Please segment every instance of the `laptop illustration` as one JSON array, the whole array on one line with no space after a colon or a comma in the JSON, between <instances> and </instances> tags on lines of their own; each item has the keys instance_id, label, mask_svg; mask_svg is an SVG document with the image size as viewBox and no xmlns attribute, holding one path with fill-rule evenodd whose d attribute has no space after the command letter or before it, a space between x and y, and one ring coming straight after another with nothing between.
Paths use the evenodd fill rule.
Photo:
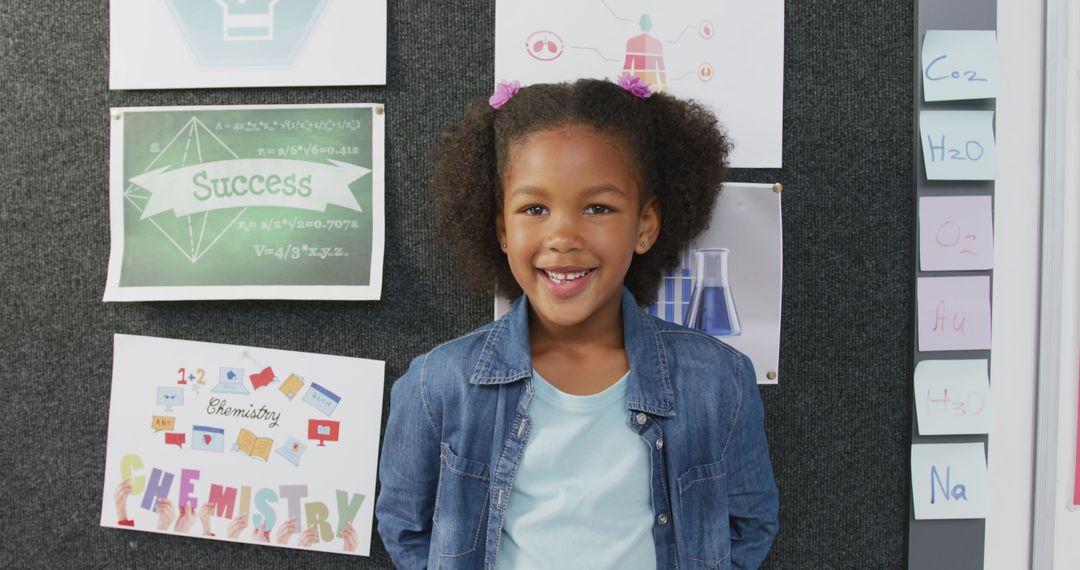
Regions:
<instances>
[{"instance_id":1,"label":"laptop illustration","mask_svg":"<svg viewBox=\"0 0 1080 570\"><path fill-rule=\"evenodd\" d=\"M249 392L243 383L244 377L244 372L242 368L219 367L219 382L211 391L217 393L237 394L248 395Z\"/></svg>"}]
</instances>

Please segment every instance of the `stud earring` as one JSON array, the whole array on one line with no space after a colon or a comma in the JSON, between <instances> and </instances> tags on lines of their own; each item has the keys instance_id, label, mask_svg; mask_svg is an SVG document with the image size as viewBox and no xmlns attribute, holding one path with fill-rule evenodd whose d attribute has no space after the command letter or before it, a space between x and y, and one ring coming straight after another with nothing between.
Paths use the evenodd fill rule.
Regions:
<instances>
[{"instance_id":1,"label":"stud earring","mask_svg":"<svg viewBox=\"0 0 1080 570\"><path fill-rule=\"evenodd\" d=\"M640 244L643 248L644 247L646 246L646 242L645 241L641 241Z\"/></svg>"},{"instance_id":2,"label":"stud earring","mask_svg":"<svg viewBox=\"0 0 1080 570\"><path fill-rule=\"evenodd\" d=\"M504 251L507 247L507 242L506 244L505 242L501 244L502 249L504 249Z\"/></svg>"}]
</instances>

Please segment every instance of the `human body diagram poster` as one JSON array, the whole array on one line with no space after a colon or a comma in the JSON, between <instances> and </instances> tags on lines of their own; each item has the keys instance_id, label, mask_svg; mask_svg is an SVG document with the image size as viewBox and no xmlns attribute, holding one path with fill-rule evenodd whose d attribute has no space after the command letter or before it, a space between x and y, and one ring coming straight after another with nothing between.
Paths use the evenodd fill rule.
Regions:
<instances>
[{"instance_id":1,"label":"human body diagram poster","mask_svg":"<svg viewBox=\"0 0 1080 570\"><path fill-rule=\"evenodd\" d=\"M112 110L110 187L111 255L104 301L265 298L300 299L372 300L380 298L384 244L384 116L379 105L336 105L139 108L121 108Z\"/></svg>"},{"instance_id":2,"label":"human body diagram poster","mask_svg":"<svg viewBox=\"0 0 1080 570\"><path fill-rule=\"evenodd\" d=\"M101 526L367 556L370 548L384 379L383 361L116 334L101 522Z\"/></svg>"},{"instance_id":3,"label":"human body diagram poster","mask_svg":"<svg viewBox=\"0 0 1080 570\"><path fill-rule=\"evenodd\" d=\"M386 0L110 0L110 89L134 89L357 85L385 85L386 55Z\"/></svg>"},{"instance_id":4,"label":"human body diagram poster","mask_svg":"<svg viewBox=\"0 0 1080 570\"><path fill-rule=\"evenodd\" d=\"M496 0L495 79L531 83L571 81L580 77L615 78L625 73L638 76L655 90L706 103L719 117L734 141L731 165L738 168L779 168L782 156L782 132L784 3L780 0L688 0L665 3L642 0L551 0L539 6L520 0Z\"/></svg>"}]
</instances>

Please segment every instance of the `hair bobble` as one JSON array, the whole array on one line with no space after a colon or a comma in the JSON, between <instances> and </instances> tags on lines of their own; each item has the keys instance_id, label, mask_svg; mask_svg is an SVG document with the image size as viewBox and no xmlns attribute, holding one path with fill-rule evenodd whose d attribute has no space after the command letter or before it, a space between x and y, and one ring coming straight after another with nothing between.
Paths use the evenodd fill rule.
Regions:
<instances>
[{"instance_id":1,"label":"hair bobble","mask_svg":"<svg viewBox=\"0 0 1080 570\"><path fill-rule=\"evenodd\" d=\"M518 92L521 86L519 81L515 81L510 82L502 81L498 83L493 93L488 100L489 105L495 109L500 109Z\"/></svg>"},{"instance_id":2,"label":"hair bobble","mask_svg":"<svg viewBox=\"0 0 1080 570\"><path fill-rule=\"evenodd\" d=\"M639 77L624 72L618 79L617 84L626 91L642 100L648 99L652 94L651 87Z\"/></svg>"}]
</instances>

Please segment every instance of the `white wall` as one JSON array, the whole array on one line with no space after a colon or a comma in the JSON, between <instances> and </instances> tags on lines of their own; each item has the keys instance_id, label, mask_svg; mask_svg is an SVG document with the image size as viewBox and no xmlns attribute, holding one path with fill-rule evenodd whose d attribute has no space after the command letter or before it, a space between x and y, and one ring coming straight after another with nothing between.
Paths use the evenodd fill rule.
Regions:
<instances>
[{"instance_id":1,"label":"white wall","mask_svg":"<svg viewBox=\"0 0 1080 570\"><path fill-rule=\"evenodd\" d=\"M1063 288L1060 375L1057 446L1057 480L1054 510L1054 567L1067 569L1080 568L1080 511L1069 507L1072 498L1077 446L1078 360L1080 356L1080 322L1080 228L1080 200L1077 195L1080 188L1080 124L1080 0L1071 0L1069 21L1070 59L1067 71L1068 91L1066 123L1069 127L1065 149L1066 162L1065 207L1063 266L1064 279Z\"/></svg>"},{"instance_id":2,"label":"white wall","mask_svg":"<svg viewBox=\"0 0 1080 570\"><path fill-rule=\"evenodd\" d=\"M991 508L986 527L985 570L1018 570L1030 566L1033 487L1035 384L1036 359L1042 153L1042 117L1044 33L1043 1L1037 0L998 0L998 42L1002 65L1003 89L997 100L996 133L1000 168L995 190L995 265L993 285L993 331L991 381L995 420L988 446L988 464L991 488Z\"/></svg>"}]
</instances>

